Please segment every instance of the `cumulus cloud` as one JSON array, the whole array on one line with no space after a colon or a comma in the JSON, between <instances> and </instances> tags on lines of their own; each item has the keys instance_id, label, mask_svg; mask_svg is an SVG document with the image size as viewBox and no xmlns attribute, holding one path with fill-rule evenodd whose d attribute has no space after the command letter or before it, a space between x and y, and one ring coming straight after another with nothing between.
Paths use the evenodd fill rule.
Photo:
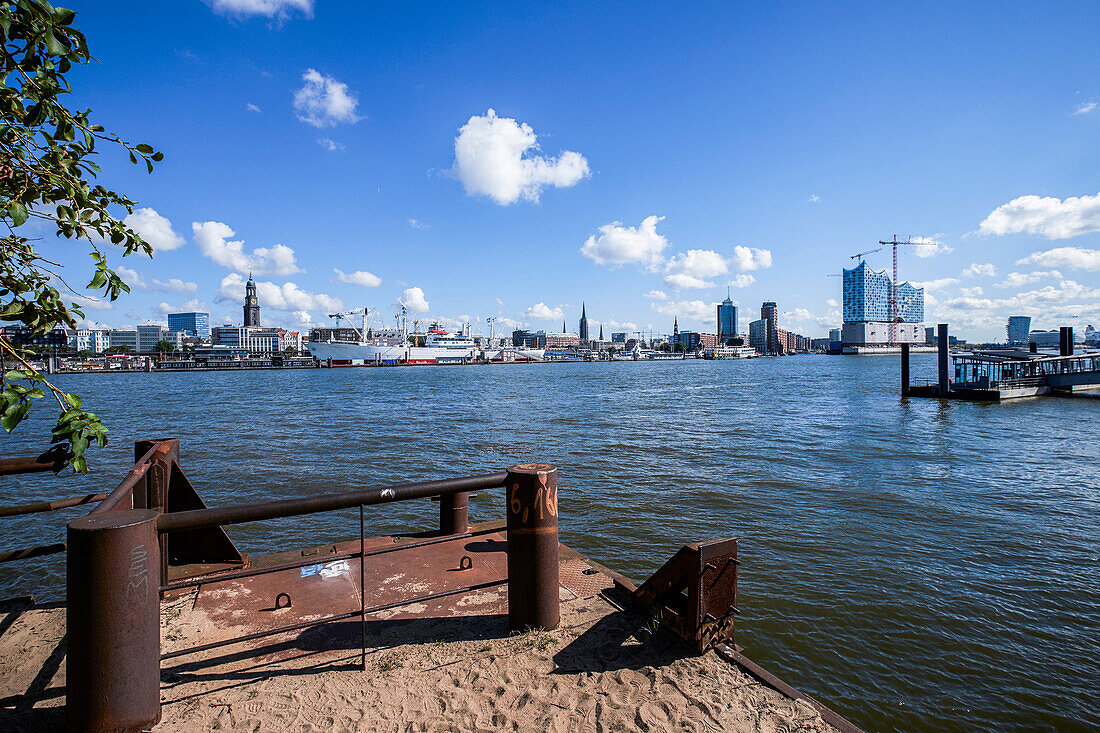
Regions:
<instances>
[{"instance_id":1,"label":"cumulus cloud","mask_svg":"<svg viewBox=\"0 0 1100 733\"><path fill-rule=\"evenodd\" d=\"M1095 110L1098 106L1096 102L1086 102L1079 105L1072 114L1077 115L1086 114Z\"/></svg>"},{"instance_id":2,"label":"cumulus cloud","mask_svg":"<svg viewBox=\"0 0 1100 733\"><path fill-rule=\"evenodd\" d=\"M116 273L132 288L136 287L143 290L148 288L148 284L142 276L135 269L121 265L115 268Z\"/></svg>"},{"instance_id":3,"label":"cumulus cloud","mask_svg":"<svg viewBox=\"0 0 1100 733\"><path fill-rule=\"evenodd\" d=\"M486 195L500 205L509 205L521 199L537 203L541 190L546 186L571 187L590 174L587 160L579 153L565 150L556 158L527 154L539 150L536 135L530 125L518 123L515 119L498 117L492 108L483 116L473 116L460 129L454 143L455 159L451 173L464 185L467 195Z\"/></svg>"},{"instance_id":4,"label":"cumulus cloud","mask_svg":"<svg viewBox=\"0 0 1100 733\"><path fill-rule=\"evenodd\" d=\"M961 272L964 277L973 277L986 276L991 277L996 275L996 267L991 263L972 263Z\"/></svg>"},{"instance_id":5,"label":"cumulus cloud","mask_svg":"<svg viewBox=\"0 0 1100 733\"><path fill-rule=\"evenodd\" d=\"M995 209L980 223L979 232L983 234L1000 235L1024 232L1043 236L1051 240L1066 239L1092 232L1100 231L1100 194L1093 196L1070 197L1063 200L1057 198L1032 195L1021 196Z\"/></svg>"},{"instance_id":6,"label":"cumulus cloud","mask_svg":"<svg viewBox=\"0 0 1100 733\"><path fill-rule=\"evenodd\" d=\"M357 271L350 273L346 273L337 268L333 268L336 275L335 280L343 283L352 284L367 288L379 287L382 281L379 277L368 271Z\"/></svg>"},{"instance_id":7,"label":"cumulus cloud","mask_svg":"<svg viewBox=\"0 0 1100 733\"><path fill-rule=\"evenodd\" d=\"M217 264L240 273L250 272L256 275L281 276L305 272L297 266L294 249L279 243L269 248L255 248L251 254L243 252L243 241L229 241L236 234L228 225L215 221L192 223L193 237L202 254Z\"/></svg>"},{"instance_id":8,"label":"cumulus cloud","mask_svg":"<svg viewBox=\"0 0 1100 733\"><path fill-rule=\"evenodd\" d=\"M318 128L332 127L342 123L352 124L361 119L356 113L358 99L355 93L349 91L347 85L329 76L310 68L303 75L304 86L295 92L293 104L299 120Z\"/></svg>"},{"instance_id":9,"label":"cumulus cloud","mask_svg":"<svg viewBox=\"0 0 1100 733\"><path fill-rule=\"evenodd\" d=\"M756 282L756 278L752 274L742 273L744 274L739 274L731 281L727 283L730 287L739 288L748 287Z\"/></svg>"},{"instance_id":10,"label":"cumulus cloud","mask_svg":"<svg viewBox=\"0 0 1100 733\"><path fill-rule=\"evenodd\" d=\"M425 313L429 311L429 304L425 297L423 290L419 287L411 287L404 290L403 294L398 299L398 303L406 308L409 312L418 313Z\"/></svg>"},{"instance_id":11,"label":"cumulus cloud","mask_svg":"<svg viewBox=\"0 0 1100 733\"><path fill-rule=\"evenodd\" d=\"M750 271L772 267L772 254L770 250L765 249L753 248L739 245L734 247L734 255L731 260L738 271Z\"/></svg>"},{"instance_id":12,"label":"cumulus cloud","mask_svg":"<svg viewBox=\"0 0 1100 733\"><path fill-rule=\"evenodd\" d=\"M998 288L1020 287L1025 285L1034 283L1047 278L1061 279L1062 275L1059 271L1055 270L1049 271L1037 271L1029 273L1020 273L1016 272L1008 273L1003 281L997 284Z\"/></svg>"},{"instance_id":13,"label":"cumulus cloud","mask_svg":"<svg viewBox=\"0 0 1100 733\"><path fill-rule=\"evenodd\" d=\"M289 312L300 310L322 310L328 312L342 310L343 306L339 299L323 293L314 293L303 290L293 282L287 282L281 285L266 281L256 281L257 296L260 307ZM222 279L218 291L218 298L223 301L240 302L244 297L245 281L236 271Z\"/></svg>"},{"instance_id":14,"label":"cumulus cloud","mask_svg":"<svg viewBox=\"0 0 1100 733\"><path fill-rule=\"evenodd\" d=\"M914 286L924 288L926 292L939 290L949 286L957 284L961 281L956 278L947 277L926 281L915 281L910 283Z\"/></svg>"},{"instance_id":15,"label":"cumulus cloud","mask_svg":"<svg viewBox=\"0 0 1100 733\"><path fill-rule=\"evenodd\" d=\"M965 297L975 297L985 295L982 286L974 286L972 287L968 287L960 288L960 294Z\"/></svg>"},{"instance_id":16,"label":"cumulus cloud","mask_svg":"<svg viewBox=\"0 0 1100 733\"><path fill-rule=\"evenodd\" d=\"M632 263L638 264L653 272L657 271L664 261L663 252L669 243L665 237L657 233L657 223L664 218L652 215L645 218L637 228L623 226L621 222L616 221L599 227L600 236L592 235L587 239L579 251L597 264L615 267Z\"/></svg>"},{"instance_id":17,"label":"cumulus cloud","mask_svg":"<svg viewBox=\"0 0 1100 733\"><path fill-rule=\"evenodd\" d=\"M524 315L528 318L538 321L551 321L562 320L564 317L564 313L561 307L551 307L540 301L526 310Z\"/></svg>"},{"instance_id":18,"label":"cumulus cloud","mask_svg":"<svg viewBox=\"0 0 1100 733\"><path fill-rule=\"evenodd\" d=\"M665 292L658 290L651 290L646 293L644 297L651 300L656 300L663 301L668 300L668 296Z\"/></svg>"},{"instance_id":19,"label":"cumulus cloud","mask_svg":"<svg viewBox=\"0 0 1100 733\"><path fill-rule=\"evenodd\" d=\"M917 257L926 258L934 256L941 253L945 254L954 251L942 241L943 233L937 233L931 237L921 236L913 237L909 240L918 245L914 251Z\"/></svg>"},{"instance_id":20,"label":"cumulus cloud","mask_svg":"<svg viewBox=\"0 0 1100 733\"><path fill-rule=\"evenodd\" d=\"M621 322L614 320L609 320L601 323L605 327L605 338L610 338L610 332L633 332L638 330L637 324L630 322ZM600 322L595 322L597 327L601 325Z\"/></svg>"},{"instance_id":21,"label":"cumulus cloud","mask_svg":"<svg viewBox=\"0 0 1100 733\"><path fill-rule=\"evenodd\" d=\"M163 281L153 278L151 288L158 291L184 294L197 292L199 286L195 283L176 278L171 278L167 281Z\"/></svg>"},{"instance_id":22,"label":"cumulus cloud","mask_svg":"<svg viewBox=\"0 0 1100 733\"><path fill-rule=\"evenodd\" d=\"M718 303L708 303L701 300L683 300L678 301L652 302L651 307L657 312L666 316L678 318L682 321L688 320L703 323L711 323L715 316L715 308Z\"/></svg>"},{"instance_id":23,"label":"cumulus cloud","mask_svg":"<svg viewBox=\"0 0 1100 733\"><path fill-rule=\"evenodd\" d=\"M665 283L676 289L701 288L713 287L716 283L711 279L729 272L729 263L725 257L712 250L693 249L678 255L669 260L666 267Z\"/></svg>"},{"instance_id":24,"label":"cumulus cloud","mask_svg":"<svg viewBox=\"0 0 1100 733\"><path fill-rule=\"evenodd\" d=\"M160 215L152 208L141 208L128 215L123 219L123 223L135 231L153 247L155 251L168 251L177 249L185 244L185 239L173 230L170 222L167 218Z\"/></svg>"},{"instance_id":25,"label":"cumulus cloud","mask_svg":"<svg viewBox=\"0 0 1100 733\"><path fill-rule=\"evenodd\" d=\"M1052 267L1065 267L1090 271L1100 270L1100 250L1088 249L1076 247L1060 247L1041 252L1035 252L1028 256L1016 261L1017 265L1028 264Z\"/></svg>"},{"instance_id":26,"label":"cumulus cloud","mask_svg":"<svg viewBox=\"0 0 1100 733\"><path fill-rule=\"evenodd\" d=\"M292 13L296 11L301 13L306 17L312 17L313 4L314 0L209 0L211 6L214 11L232 17L242 17L256 16L265 17L275 20L283 20L289 18Z\"/></svg>"}]
</instances>

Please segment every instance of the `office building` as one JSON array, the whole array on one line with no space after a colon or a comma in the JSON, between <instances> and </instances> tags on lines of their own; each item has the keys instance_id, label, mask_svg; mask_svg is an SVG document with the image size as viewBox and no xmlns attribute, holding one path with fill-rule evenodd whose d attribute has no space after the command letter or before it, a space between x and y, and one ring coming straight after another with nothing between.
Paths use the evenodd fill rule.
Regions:
<instances>
[{"instance_id":1,"label":"office building","mask_svg":"<svg viewBox=\"0 0 1100 733\"><path fill-rule=\"evenodd\" d=\"M725 344L737 336L737 307L727 295L727 298L717 306L717 338L720 343Z\"/></svg>"},{"instance_id":2,"label":"office building","mask_svg":"<svg viewBox=\"0 0 1100 733\"><path fill-rule=\"evenodd\" d=\"M136 330L128 329L115 329L110 331L108 335L109 347L113 349L124 346L128 348L132 352L138 352L138 334Z\"/></svg>"},{"instance_id":3,"label":"office building","mask_svg":"<svg viewBox=\"0 0 1100 733\"><path fill-rule=\"evenodd\" d=\"M628 336L628 332L615 332L611 334L611 343L626 343Z\"/></svg>"},{"instance_id":4,"label":"office building","mask_svg":"<svg viewBox=\"0 0 1100 733\"><path fill-rule=\"evenodd\" d=\"M184 332L188 336L206 338L210 337L209 313L201 312L186 312L184 313L169 313L167 317L168 321L168 330Z\"/></svg>"},{"instance_id":5,"label":"office building","mask_svg":"<svg viewBox=\"0 0 1100 733\"><path fill-rule=\"evenodd\" d=\"M67 350L72 337L68 329L59 326L43 333L34 333L33 329L23 326L7 326L0 330L4 338L15 346L28 347L39 350Z\"/></svg>"},{"instance_id":6,"label":"office building","mask_svg":"<svg viewBox=\"0 0 1100 733\"><path fill-rule=\"evenodd\" d=\"M84 351L96 353L102 353L110 346L109 331L105 330L95 330L81 329L71 333L69 345L72 350L77 351Z\"/></svg>"},{"instance_id":7,"label":"office building","mask_svg":"<svg viewBox=\"0 0 1100 733\"><path fill-rule=\"evenodd\" d=\"M761 319L766 322L766 351L761 353L775 354L780 353L777 335L778 325L778 313L777 304L772 301L765 301L761 307Z\"/></svg>"},{"instance_id":8,"label":"office building","mask_svg":"<svg viewBox=\"0 0 1100 733\"><path fill-rule=\"evenodd\" d=\"M841 329L838 328L834 329L829 329L829 342L837 342L841 341Z\"/></svg>"},{"instance_id":9,"label":"office building","mask_svg":"<svg viewBox=\"0 0 1100 733\"><path fill-rule=\"evenodd\" d=\"M1027 316L1010 316L1006 325L1007 341L1007 345L1012 346L1022 346L1027 344L1031 328L1031 317Z\"/></svg>"},{"instance_id":10,"label":"office building","mask_svg":"<svg viewBox=\"0 0 1100 733\"><path fill-rule=\"evenodd\" d=\"M763 355L768 353L767 322L763 319L750 322L749 327L749 346L754 349L760 354Z\"/></svg>"}]
</instances>

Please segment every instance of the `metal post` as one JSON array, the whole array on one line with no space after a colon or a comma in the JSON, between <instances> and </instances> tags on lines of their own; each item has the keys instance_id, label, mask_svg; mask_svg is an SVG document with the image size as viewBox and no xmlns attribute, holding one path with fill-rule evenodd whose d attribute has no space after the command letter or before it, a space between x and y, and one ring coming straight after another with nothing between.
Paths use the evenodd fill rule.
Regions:
<instances>
[{"instance_id":1,"label":"metal post","mask_svg":"<svg viewBox=\"0 0 1100 733\"><path fill-rule=\"evenodd\" d=\"M468 529L468 492L462 492L440 497L440 533L453 535L466 533Z\"/></svg>"},{"instance_id":2,"label":"metal post","mask_svg":"<svg viewBox=\"0 0 1100 733\"><path fill-rule=\"evenodd\" d=\"M1028 347L1029 345L1029 353L1033 354L1037 353L1037 343L1035 342L1029 342Z\"/></svg>"},{"instance_id":3,"label":"metal post","mask_svg":"<svg viewBox=\"0 0 1100 733\"><path fill-rule=\"evenodd\" d=\"M901 344L901 395L904 397L909 395L910 377L910 344L906 342Z\"/></svg>"},{"instance_id":4,"label":"metal post","mask_svg":"<svg viewBox=\"0 0 1100 733\"><path fill-rule=\"evenodd\" d=\"M938 388L940 396L947 396L950 389L950 382L948 374L948 324L937 324L938 369Z\"/></svg>"},{"instance_id":5,"label":"metal post","mask_svg":"<svg viewBox=\"0 0 1100 733\"><path fill-rule=\"evenodd\" d=\"M1060 356L1072 356L1074 352L1073 339L1073 327L1060 327Z\"/></svg>"},{"instance_id":6,"label":"metal post","mask_svg":"<svg viewBox=\"0 0 1100 733\"><path fill-rule=\"evenodd\" d=\"M557 484L557 468L548 464L531 463L509 467L506 483L507 499L507 541L509 624L512 631L532 628L548 630L556 628L560 622Z\"/></svg>"},{"instance_id":7,"label":"metal post","mask_svg":"<svg viewBox=\"0 0 1100 733\"><path fill-rule=\"evenodd\" d=\"M150 509L130 509L85 516L71 521L68 526L67 597L67 723L70 731L146 731L160 720L160 634L157 571L159 564L159 549L156 525L158 514Z\"/></svg>"}]
</instances>

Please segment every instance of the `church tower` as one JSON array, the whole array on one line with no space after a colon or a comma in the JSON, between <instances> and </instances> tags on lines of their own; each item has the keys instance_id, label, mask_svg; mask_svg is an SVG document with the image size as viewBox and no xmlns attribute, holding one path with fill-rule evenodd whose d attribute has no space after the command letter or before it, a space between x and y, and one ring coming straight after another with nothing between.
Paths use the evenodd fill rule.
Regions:
<instances>
[{"instance_id":1,"label":"church tower","mask_svg":"<svg viewBox=\"0 0 1100 733\"><path fill-rule=\"evenodd\" d=\"M250 272L249 279L246 284L245 289L244 317L243 324L246 327L260 327L259 308L257 297L256 285Z\"/></svg>"},{"instance_id":2,"label":"church tower","mask_svg":"<svg viewBox=\"0 0 1100 733\"><path fill-rule=\"evenodd\" d=\"M579 323L579 338L582 343L589 341L589 324L586 315L585 305L582 301L582 314Z\"/></svg>"},{"instance_id":3,"label":"church tower","mask_svg":"<svg viewBox=\"0 0 1100 733\"><path fill-rule=\"evenodd\" d=\"M672 341L673 341L672 345L675 350L680 342L679 336L678 319L674 317L674 327Z\"/></svg>"}]
</instances>

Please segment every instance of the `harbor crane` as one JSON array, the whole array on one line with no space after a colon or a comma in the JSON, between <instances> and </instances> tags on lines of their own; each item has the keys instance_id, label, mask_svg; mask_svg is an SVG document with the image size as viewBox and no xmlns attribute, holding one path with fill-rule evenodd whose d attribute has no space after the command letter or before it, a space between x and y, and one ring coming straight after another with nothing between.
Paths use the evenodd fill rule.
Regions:
<instances>
[{"instance_id":1,"label":"harbor crane","mask_svg":"<svg viewBox=\"0 0 1100 733\"><path fill-rule=\"evenodd\" d=\"M853 259L861 260L867 255L875 253L881 251L882 247L880 247L875 249L855 254L849 257Z\"/></svg>"},{"instance_id":2,"label":"harbor crane","mask_svg":"<svg viewBox=\"0 0 1100 733\"><path fill-rule=\"evenodd\" d=\"M329 318L336 319L336 325L338 329L340 324L340 319L347 319L350 327L357 333L360 341L365 341L366 337L368 318L371 314L370 308L356 309L358 310L345 311L328 315ZM362 316L362 331L356 328L350 317L353 316Z\"/></svg>"},{"instance_id":3,"label":"harbor crane","mask_svg":"<svg viewBox=\"0 0 1100 733\"><path fill-rule=\"evenodd\" d=\"M912 241L912 235L903 241L899 241L895 233L890 241L879 241L880 247L892 246L893 256L893 276L890 303L891 312L890 331L890 338L891 346L897 346L897 323L899 318L897 292L898 288L898 267L897 254L899 245L907 245L914 246L929 243L922 237L918 237L919 241Z\"/></svg>"}]
</instances>

